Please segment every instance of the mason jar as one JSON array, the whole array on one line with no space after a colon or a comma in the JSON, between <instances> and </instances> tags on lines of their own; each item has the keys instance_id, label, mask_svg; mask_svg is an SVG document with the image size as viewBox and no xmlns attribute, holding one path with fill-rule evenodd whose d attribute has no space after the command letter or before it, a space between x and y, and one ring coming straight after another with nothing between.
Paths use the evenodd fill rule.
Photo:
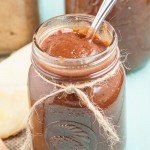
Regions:
<instances>
[{"instance_id":1,"label":"mason jar","mask_svg":"<svg viewBox=\"0 0 150 150\"><path fill-rule=\"evenodd\" d=\"M110 118L120 139L114 147L118 150L123 150L125 146L125 74L120 59L120 52L118 46L118 38L116 33L112 26L107 22L105 22L108 27L108 31L113 40L110 46L109 46L103 51L95 55L81 58L66 58L62 60L58 57L51 56L43 51L40 46L44 39L56 31L64 27L71 28L84 26L89 27L94 19L93 16L87 15L66 15L53 18L43 23L37 30L33 38L32 60L32 64L30 68L28 82L30 108L42 98L46 99L37 106L31 120L33 150L50 150L54 149L61 150L74 150L78 149L83 150L110 150L110 144L104 135L102 126L99 125L93 113L86 104L81 101L81 97L74 92L65 91L65 92L57 93L58 90L62 90L68 85L81 85L85 88L75 90L82 91L89 99L92 104L100 109L107 118ZM97 80L103 81L91 86L87 86L85 85L94 82ZM57 94L51 96L47 96L55 91Z\"/></svg>"},{"instance_id":2,"label":"mason jar","mask_svg":"<svg viewBox=\"0 0 150 150\"><path fill-rule=\"evenodd\" d=\"M125 62L126 70L128 72L133 71L140 68L141 67L150 59L150 11L150 3L149 1L139 0L118 0L117 3L108 16L106 20L108 20L113 26L118 34L119 38L119 46L121 50L122 57ZM84 13L94 15L97 13L99 8L103 1L104 0L66 0L66 13Z\"/></svg>"}]
</instances>

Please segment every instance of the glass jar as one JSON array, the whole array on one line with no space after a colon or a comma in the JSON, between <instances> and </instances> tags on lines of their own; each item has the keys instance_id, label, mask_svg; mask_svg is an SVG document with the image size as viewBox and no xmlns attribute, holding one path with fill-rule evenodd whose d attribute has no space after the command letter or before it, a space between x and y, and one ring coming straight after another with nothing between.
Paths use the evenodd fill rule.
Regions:
<instances>
[{"instance_id":1,"label":"glass jar","mask_svg":"<svg viewBox=\"0 0 150 150\"><path fill-rule=\"evenodd\" d=\"M65 85L70 84L72 85L88 83L102 78L109 77L103 82L99 83L91 87L86 87L82 90L91 99L89 100L102 109L107 117L111 118L114 125L121 140L121 142L115 145L115 149L120 150L124 150L125 138L125 72L119 59L120 55L117 36L114 30L110 24L106 22L110 34L113 39L112 44L102 52L95 55L82 58L69 59L69 58L61 60L57 57L53 57L41 51L39 46L44 39L53 32L65 27L69 28L76 27L90 26L93 20L93 16L85 15L66 15L64 16L59 16L51 19L43 23L36 32L33 39L32 60L32 64L29 71L28 85L29 89L29 100L32 107L40 99L52 92L59 90L60 88L54 85L56 83L60 85ZM32 130L33 138L33 150L52 150L50 149L65 150L85 149L94 150L109 150L110 147L108 141L104 137L102 129L98 124L92 112L83 104L78 96L74 93L63 92L48 98L36 107L36 113L34 113L31 120L33 131ZM53 82L54 84L48 83Z\"/></svg>"},{"instance_id":2,"label":"glass jar","mask_svg":"<svg viewBox=\"0 0 150 150\"><path fill-rule=\"evenodd\" d=\"M0 26L0 55L8 54L20 48L28 43L32 41L32 37L35 30L38 25L39 21L38 16L38 7L37 0L5 0L0 2L0 19L1 17Z\"/></svg>"},{"instance_id":3,"label":"glass jar","mask_svg":"<svg viewBox=\"0 0 150 150\"><path fill-rule=\"evenodd\" d=\"M132 70L138 69L140 67L150 58L150 5L150 1L148 0L147 1L141 0L118 0L117 3L111 12L108 16L107 19L114 27L119 36L119 46L122 52L123 57L124 59L126 54L129 54L127 59L125 65ZM102 0L66 0L66 13L85 13L89 14L96 15L97 12L102 2ZM127 69L128 72L131 71Z\"/></svg>"}]
</instances>

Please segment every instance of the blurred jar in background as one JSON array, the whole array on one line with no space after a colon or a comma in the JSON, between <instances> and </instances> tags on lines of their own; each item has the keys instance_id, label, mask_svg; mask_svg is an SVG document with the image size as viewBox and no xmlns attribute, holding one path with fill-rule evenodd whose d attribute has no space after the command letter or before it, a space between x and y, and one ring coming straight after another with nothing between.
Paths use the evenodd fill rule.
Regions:
<instances>
[{"instance_id":1,"label":"blurred jar in background","mask_svg":"<svg viewBox=\"0 0 150 150\"><path fill-rule=\"evenodd\" d=\"M33 34L35 30L38 25L39 21L38 12L38 5L37 0L4 0L0 1L0 55L8 54L20 48L30 42L31 42Z\"/></svg>"},{"instance_id":2,"label":"blurred jar in background","mask_svg":"<svg viewBox=\"0 0 150 150\"><path fill-rule=\"evenodd\" d=\"M150 0L118 0L116 5L109 15L108 15L107 19L114 27L120 36L122 36L118 38L121 39L119 43L119 46L122 51L122 55L126 55L125 52L130 53L126 62L125 65L133 70L137 69L143 65L150 57ZM97 12L103 0L66 0L66 13L88 13L86 14L96 15Z\"/></svg>"}]
</instances>

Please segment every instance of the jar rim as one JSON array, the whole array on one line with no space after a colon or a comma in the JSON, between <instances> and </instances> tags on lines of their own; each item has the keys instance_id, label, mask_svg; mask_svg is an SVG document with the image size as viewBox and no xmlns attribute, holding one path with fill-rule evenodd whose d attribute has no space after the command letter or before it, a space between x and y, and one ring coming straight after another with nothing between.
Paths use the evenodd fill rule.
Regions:
<instances>
[{"instance_id":1,"label":"jar rim","mask_svg":"<svg viewBox=\"0 0 150 150\"><path fill-rule=\"evenodd\" d=\"M53 56L52 56L42 51L42 50L39 45L37 41L37 35L40 29L42 28L50 22L56 20L56 19L60 19L64 17L72 17L81 18L79 17L86 19L92 23L92 22L94 18L94 16L93 15L83 14L69 14L65 15L61 15L51 18L44 22L38 27L33 36L33 45L31 45L35 48L33 48L33 52L37 54L39 57L39 54L41 59L41 57L45 60L53 60L55 61L61 58ZM64 61L67 62L73 62L85 60L90 59L92 59L96 57L99 57L105 54L106 53L108 53L110 49L113 49L118 43L117 38L118 40L118 37L114 29L110 24L109 22L105 21L103 22L106 23L110 30L111 30L113 38L111 45L107 47L101 52L97 53L97 54L85 57L77 58L65 58Z\"/></svg>"},{"instance_id":2,"label":"jar rim","mask_svg":"<svg viewBox=\"0 0 150 150\"><path fill-rule=\"evenodd\" d=\"M63 15L52 18L44 22L36 31L33 37L32 51L32 55L31 59L33 66L44 74L50 76L68 76L72 77L87 76L99 76L105 74L110 71L118 64L119 60L120 53L118 47L118 38L116 33L113 27L106 21L103 21L106 23L108 31L112 37L112 42L110 46L109 46L101 52L95 55L79 58L67 58L61 59L63 58L51 56L41 50L39 46L41 42L53 32L60 30L58 29L66 28L66 22L69 28L70 27L76 27L85 26L89 27L92 23L94 16L90 15L82 14L70 14L68 15ZM80 25L77 23L83 23L82 25L80 24ZM99 33L102 30L98 30Z\"/></svg>"}]
</instances>

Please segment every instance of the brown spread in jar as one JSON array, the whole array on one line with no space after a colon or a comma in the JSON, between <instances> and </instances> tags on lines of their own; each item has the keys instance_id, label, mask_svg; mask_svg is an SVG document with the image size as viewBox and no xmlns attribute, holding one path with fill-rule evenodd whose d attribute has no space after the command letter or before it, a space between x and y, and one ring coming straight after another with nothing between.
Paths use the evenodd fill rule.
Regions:
<instances>
[{"instance_id":1,"label":"brown spread in jar","mask_svg":"<svg viewBox=\"0 0 150 150\"><path fill-rule=\"evenodd\" d=\"M42 50L50 55L55 57L72 58L80 58L95 55L98 53L102 52L106 47L110 45L111 42L110 39L103 39L103 41L99 38L95 36L93 40L86 38L86 32L89 30L85 29L85 30L73 29L75 30L68 30L68 31L64 29L65 30L60 30L51 35L47 38L44 41L40 46ZM81 30L85 31L83 32L81 32L83 31Z\"/></svg>"},{"instance_id":2,"label":"brown spread in jar","mask_svg":"<svg viewBox=\"0 0 150 150\"><path fill-rule=\"evenodd\" d=\"M96 121L94 116L80 100L80 99L75 93L60 93L46 99L44 103L40 104L37 108L32 118L33 134L33 150L74 150L78 149L91 150L109 150L109 145L103 135L99 132L100 128ZM106 68L111 64L113 64L118 48L114 46L114 51L112 51L111 46L113 42L112 37L105 30L106 25L104 28L104 34L95 36L92 41L86 38L87 28L75 28L69 29L65 28L59 29L46 37L39 45L39 50L47 54L47 60L64 58L64 62L58 62L63 66L67 60L71 61L75 61L72 66L68 63L69 68L58 68L42 62L36 63L39 61L33 54L33 59L38 67L40 67L48 73L44 74L41 69L35 68L46 78L54 82L65 85L67 83L71 83L73 84L89 82L102 77L110 73ZM117 132L123 141L124 131L124 83L125 77L123 69L121 65L119 65L116 73L101 84L98 84L92 87L86 87L83 90L88 96L92 102L105 111L105 114L110 117L113 116L112 120L115 126L119 126ZM47 83L38 76L33 65L32 64L29 74L29 94L31 106L43 96L49 94L49 92L58 90L59 88ZM91 61L94 56L93 62L101 60L107 54L111 53L111 55L97 65L88 64L88 61ZM114 147L119 150L123 150L124 143L119 143ZM109 47L110 49L99 58L95 58L98 55L106 51ZM102 69L107 71L103 74L99 73ZM76 67L76 61L79 60L79 65ZM85 59L85 61L80 61L79 59ZM52 60L51 63L55 63ZM49 73L49 75L45 74Z\"/></svg>"}]
</instances>

